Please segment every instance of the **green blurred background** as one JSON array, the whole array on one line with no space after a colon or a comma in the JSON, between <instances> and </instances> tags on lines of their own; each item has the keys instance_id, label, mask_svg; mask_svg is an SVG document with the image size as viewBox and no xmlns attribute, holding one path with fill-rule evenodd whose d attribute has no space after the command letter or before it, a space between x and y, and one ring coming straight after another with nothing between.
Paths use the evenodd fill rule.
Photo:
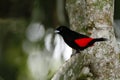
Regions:
<instances>
[{"instance_id":1,"label":"green blurred background","mask_svg":"<svg viewBox=\"0 0 120 80\"><path fill-rule=\"evenodd\" d=\"M66 55L64 54L66 49L63 49L61 47L67 45L62 45L63 41L60 40L62 39L54 34L54 30L57 26L61 25L65 25L69 26L69 22L67 14L64 7L65 7L65 0L0 0L0 80L51 80L51 78L55 72L64 61L69 58L70 54ZM118 4L115 8L115 15L116 13L115 18L119 18L119 16L118 12L120 11L119 8ZM117 0L116 4L120 2L119 0ZM71 49L67 49L69 51L71 52ZM64 48L66 48L66 47L62 47ZM118 5L118 10L117 8ZM58 50L55 49L57 48ZM67 56L69 57L64 57Z\"/></svg>"},{"instance_id":2,"label":"green blurred background","mask_svg":"<svg viewBox=\"0 0 120 80\"><path fill-rule=\"evenodd\" d=\"M65 1L63 0L0 0L0 80L50 80L54 73L57 68L58 68L57 65L60 65L63 61L62 56L60 57L60 61L55 62L53 58L54 49L55 47L54 40L55 36L53 32L56 27L62 24L63 25L68 25L68 20L64 7Z\"/></svg>"}]
</instances>

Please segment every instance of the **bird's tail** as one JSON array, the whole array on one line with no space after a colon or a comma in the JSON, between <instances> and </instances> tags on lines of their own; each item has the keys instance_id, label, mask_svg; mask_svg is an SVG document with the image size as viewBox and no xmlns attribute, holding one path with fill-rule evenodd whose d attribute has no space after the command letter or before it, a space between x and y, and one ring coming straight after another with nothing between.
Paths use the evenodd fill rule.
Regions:
<instances>
[{"instance_id":1,"label":"bird's tail","mask_svg":"<svg viewBox=\"0 0 120 80\"><path fill-rule=\"evenodd\" d=\"M109 39L105 38L95 38L94 41L96 42L103 41L107 41Z\"/></svg>"}]
</instances>

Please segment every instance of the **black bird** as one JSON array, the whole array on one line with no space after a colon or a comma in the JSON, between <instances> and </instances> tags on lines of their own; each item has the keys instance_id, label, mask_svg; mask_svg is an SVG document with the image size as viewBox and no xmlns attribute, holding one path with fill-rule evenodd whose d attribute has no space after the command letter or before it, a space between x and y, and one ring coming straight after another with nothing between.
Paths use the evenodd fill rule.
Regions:
<instances>
[{"instance_id":1,"label":"black bird","mask_svg":"<svg viewBox=\"0 0 120 80\"><path fill-rule=\"evenodd\" d=\"M77 51L75 52L78 53L78 52L83 50L89 47L94 45L95 42L105 41L108 39L104 38L93 38L89 37L86 35L81 34L76 32L72 30L71 30L65 26L61 26L59 27L55 30L55 34L56 33L60 34L63 38L66 44Z\"/></svg>"}]
</instances>

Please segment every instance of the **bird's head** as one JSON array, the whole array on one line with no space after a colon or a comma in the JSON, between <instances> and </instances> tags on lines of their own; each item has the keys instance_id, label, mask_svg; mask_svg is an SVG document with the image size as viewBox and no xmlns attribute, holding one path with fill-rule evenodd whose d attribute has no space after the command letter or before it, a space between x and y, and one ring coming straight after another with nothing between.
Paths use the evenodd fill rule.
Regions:
<instances>
[{"instance_id":1,"label":"bird's head","mask_svg":"<svg viewBox=\"0 0 120 80\"><path fill-rule=\"evenodd\" d=\"M70 31L68 30L70 29L65 26L59 26L61 27L56 28L55 33L62 34L60 35L65 34L63 33Z\"/></svg>"}]
</instances>

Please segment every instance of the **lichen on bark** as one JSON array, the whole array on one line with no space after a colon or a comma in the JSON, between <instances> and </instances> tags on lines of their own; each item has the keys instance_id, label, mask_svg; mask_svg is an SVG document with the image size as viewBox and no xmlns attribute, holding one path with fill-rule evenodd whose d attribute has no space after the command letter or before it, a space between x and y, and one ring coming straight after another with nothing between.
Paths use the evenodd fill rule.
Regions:
<instances>
[{"instance_id":1,"label":"lichen on bark","mask_svg":"<svg viewBox=\"0 0 120 80\"><path fill-rule=\"evenodd\" d=\"M113 22L114 4L114 0L66 0L66 9L68 13L70 21L71 28L75 30L80 32L84 32L86 34L91 33L91 37L96 37L94 38L100 37L104 37L108 39L108 41L104 42L96 43L94 47L91 47L81 52L81 54L76 54L78 55L74 56L67 61L69 62L65 62L65 64L55 75L53 79L54 80L78 80L82 79L89 80L113 80L120 79L120 68L119 55L119 51L115 37L114 31L113 28ZM62 77L64 79L59 79ZM59 78L58 76L59 74ZM69 74L71 75L68 75Z\"/></svg>"}]
</instances>

